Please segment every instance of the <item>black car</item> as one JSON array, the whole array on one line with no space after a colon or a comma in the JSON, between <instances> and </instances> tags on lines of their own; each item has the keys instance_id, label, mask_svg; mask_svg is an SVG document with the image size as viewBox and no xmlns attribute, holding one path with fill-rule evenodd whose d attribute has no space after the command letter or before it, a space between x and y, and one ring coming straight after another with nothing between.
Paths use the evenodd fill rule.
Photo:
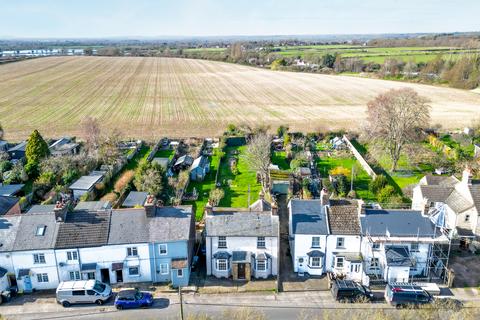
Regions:
<instances>
[{"instance_id":1,"label":"black car","mask_svg":"<svg viewBox=\"0 0 480 320\"><path fill-rule=\"evenodd\" d=\"M331 290L332 295L335 300L341 302L364 302L373 300L373 295L371 291L366 287L352 280L338 280L338 279L333 282Z\"/></svg>"},{"instance_id":2,"label":"black car","mask_svg":"<svg viewBox=\"0 0 480 320\"><path fill-rule=\"evenodd\" d=\"M414 307L418 306L432 303L433 299L431 295L423 289L421 287L406 283L393 283L387 285L385 291L385 300L391 305L400 308L409 306Z\"/></svg>"}]
</instances>

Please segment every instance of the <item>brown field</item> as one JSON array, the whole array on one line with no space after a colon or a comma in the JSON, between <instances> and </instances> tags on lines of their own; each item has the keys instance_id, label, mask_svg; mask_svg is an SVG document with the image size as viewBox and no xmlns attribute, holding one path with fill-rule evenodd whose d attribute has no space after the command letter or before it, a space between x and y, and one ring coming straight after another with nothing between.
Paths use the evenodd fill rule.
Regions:
<instances>
[{"instance_id":1,"label":"brown field","mask_svg":"<svg viewBox=\"0 0 480 320\"><path fill-rule=\"evenodd\" d=\"M127 137L157 138L163 136L208 136L220 133L228 123L270 124L274 126L288 123L292 129L307 131L322 128L341 128L354 129L360 127L364 118L366 103L376 95L391 88L411 87L432 101L432 123L440 123L447 127L454 128L470 124L471 119L480 115L480 94L456 89L355 77L283 72L275 72L227 63L169 58L103 57L50 57L9 64L0 66L0 119L9 139L21 139L37 127L45 136L79 135L79 122L88 115L98 118L105 130L117 127Z\"/></svg>"}]
</instances>

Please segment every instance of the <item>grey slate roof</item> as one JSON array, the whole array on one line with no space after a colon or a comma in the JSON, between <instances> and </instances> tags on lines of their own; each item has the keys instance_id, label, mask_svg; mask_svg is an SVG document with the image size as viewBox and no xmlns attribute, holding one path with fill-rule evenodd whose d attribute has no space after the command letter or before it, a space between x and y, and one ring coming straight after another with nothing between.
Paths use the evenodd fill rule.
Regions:
<instances>
[{"instance_id":1,"label":"grey slate roof","mask_svg":"<svg viewBox=\"0 0 480 320\"><path fill-rule=\"evenodd\" d=\"M259 212L266 211L271 211L271 204L267 201L263 199L259 199L252 204L251 204L249 208L253 211Z\"/></svg>"},{"instance_id":2,"label":"grey slate roof","mask_svg":"<svg viewBox=\"0 0 480 320\"><path fill-rule=\"evenodd\" d=\"M18 229L21 219L22 215L13 215L7 216L0 217L0 252L7 252L12 250L13 248Z\"/></svg>"},{"instance_id":3,"label":"grey slate roof","mask_svg":"<svg viewBox=\"0 0 480 320\"><path fill-rule=\"evenodd\" d=\"M454 212L459 213L463 212L468 209L472 207L474 205L470 201L461 195L457 190L453 190L451 194L448 197L445 202Z\"/></svg>"},{"instance_id":4,"label":"grey slate roof","mask_svg":"<svg viewBox=\"0 0 480 320\"><path fill-rule=\"evenodd\" d=\"M0 216L3 215L5 215L19 200L19 199L15 197L5 196L0 196Z\"/></svg>"},{"instance_id":5,"label":"grey slate roof","mask_svg":"<svg viewBox=\"0 0 480 320\"><path fill-rule=\"evenodd\" d=\"M247 209L244 211L217 211L213 214L207 216L205 220L205 228L207 236L256 236L278 237L279 223L278 216L272 215L268 212L263 212L249 211Z\"/></svg>"},{"instance_id":6,"label":"grey slate roof","mask_svg":"<svg viewBox=\"0 0 480 320\"><path fill-rule=\"evenodd\" d=\"M52 213L44 213L40 214L23 214L18 230L13 249L15 251L43 249L53 249L54 247L59 224L55 220L55 215ZM45 226L45 232L43 236L37 236L36 231L38 226Z\"/></svg>"},{"instance_id":7,"label":"grey slate roof","mask_svg":"<svg viewBox=\"0 0 480 320\"><path fill-rule=\"evenodd\" d=\"M30 214L49 213L53 213L55 206L55 204L50 204L52 205L34 205L29 209L27 213Z\"/></svg>"},{"instance_id":8,"label":"grey slate roof","mask_svg":"<svg viewBox=\"0 0 480 320\"><path fill-rule=\"evenodd\" d=\"M327 210L330 233L336 235L360 235L361 232L360 223L358 216L358 205L357 201L344 199L339 200L330 199L330 205Z\"/></svg>"},{"instance_id":9,"label":"grey slate roof","mask_svg":"<svg viewBox=\"0 0 480 320\"><path fill-rule=\"evenodd\" d=\"M454 177L450 176L430 175L432 174L425 176L426 182L428 185L450 186L454 186L456 183L460 182Z\"/></svg>"},{"instance_id":10,"label":"grey slate roof","mask_svg":"<svg viewBox=\"0 0 480 320\"><path fill-rule=\"evenodd\" d=\"M422 237L434 237L435 229L433 224L428 217L422 215L420 211L408 210L396 210L374 209L365 209L365 215L360 218L361 222L362 232L365 236L368 233L373 236L384 236L388 233L392 236L411 236L417 236L417 234Z\"/></svg>"},{"instance_id":11,"label":"grey slate roof","mask_svg":"<svg viewBox=\"0 0 480 320\"><path fill-rule=\"evenodd\" d=\"M476 181L469 186L469 188L473 201L474 205L476 208L478 213L480 214L480 182Z\"/></svg>"},{"instance_id":12,"label":"grey slate roof","mask_svg":"<svg viewBox=\"0 0 480 320\"><path fill-rule=\"evenodd\" d=\"M126 198L122 204L122 207L131 208L135 207L136 206L143 206L145 202L149 192L145 192L131 191Z\"/></svg>"},{"instance_id":13,"label":"grey slate roof","mask_svg":"<svg viewBox=\"0 0 480 320\"><path fill-rule=\"evenodd\" d=\"M292 216L292 230L294 234L311 234L313 235L328 234L328 230L327 221L326 215L321 204L321 200L291 200L290 204L291 208Z\"/></svg>"},{"instance_id":14,"label":"grey slate roof","mask_svg":"<svg viewBox=\"0 0 480 320\"><path fill-rule=\"evenodd\" d=\"M98 182L103 178L103 175L89 175L87 176L83 176L81 177L71 185L70 185L69 189L74 190L89 190Z\"/></svg>"},{"instance_id":15,"label":"grey slate roof","mask_svg":"<svg viewBox=\"0 0 480 320\"><path fill-rule=\"evenodd\" d=\"M67 214L65 222L59 223L58 234L56 239L55 248L76 248L101 246L107 244L110 224L110 211L74 211Z\"/></svg>"},{"instance_id":16,"label":"grey slate roof","mask_svg":"<svg viewBox=\"0 0 480 320\"><path fill-rule=\"evenodd\" d=\"M140 243L144 243L149 241L147 216L146 218L145 210L143 209L129 209L113 210L111 215L110 226L110 231L108 240L108 244L117 244Z\"/></svg>"},{"instance_id":17,"label":"grey slate roof","mask_svg":"<svg viewBox=\"0 0 480 320\"><path fill-rule=\"evenodd\" d=\"M192 222L193 217L192 206L178 206L176 207L160 207L156 208L156 214L155 218L147 218L148 227L149 241L154 242L162 242L186 240L190 240L190 232L194 226Z\"/></svg>"},{"instance_id":18,"label":"grey slate roof","mask_svg":"<svg viewBox=\"0 0 480 320\"><path fill-rule=\"evenodd\" d=\"M412 267L413 265L412 261L410 259L409 251L408 247L404 246L386 246L385 249L385 254L388 267L389 266L395 266Z\"/></svg>"},{"instance_id":19,"label":"grey slate roof","mask_svg":"<svg viewBox=\"0 0 480 320\"><path fill-rule=\"evenodd\" d=\"M22 141L22 142L14 146L8 150L8 152L17 151L25 151L26 149L27 141Z\"/></svg>"},{"instance_id":20,"label":"grey slate roof","mask_svg":"<svg viewBox=\"0 0 480 320\"><path fill-rule=\"evenodd\" d=\"M111 209L111 203L108 201L79 201L75 208L73 209L76 211L82 211L80 210L89 211L106 210Z\"/></svg>"},{"instance_id":21,"label":"grey slate roof","mask_svg":"<svg viewBox=\"0 0 480 320\"><path fill-rule=\"evenodd\" d=\"M428 199L428 201L433 202L443 202L443 204L450 195L454 189L454 187L453 186L449 187L440 186L436 185L421 185L420 188L423 197Z\"/></svg>"},{"instance_id":22,"label":"grey slate roof","mask_svg":"<svg viewBox=\"0 0 480 320\"><path fill-rule=\"evenodd\" d=\"M0 196L13 196L21 190L24 186L24 184L11 184L9 185L0 185Z\"/></svg>"}]
</instances>

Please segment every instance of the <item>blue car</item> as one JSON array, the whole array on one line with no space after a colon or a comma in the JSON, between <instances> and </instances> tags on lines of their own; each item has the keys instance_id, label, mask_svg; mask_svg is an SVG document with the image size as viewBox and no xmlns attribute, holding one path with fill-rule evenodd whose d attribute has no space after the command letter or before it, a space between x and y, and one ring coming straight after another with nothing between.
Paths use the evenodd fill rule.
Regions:
<instances>
[{"instance_id":1,"label":"blue car","mask_svg":"<svg viewBox=\"0 0 480 320\"><path fill-rule=\"evenodd\" d=\"M116 296L114 305L118 309L141 308L149 307L153 305L153 295L147 292L143 292L136 290L122 290Z\"/></svg>"}]
</instances>

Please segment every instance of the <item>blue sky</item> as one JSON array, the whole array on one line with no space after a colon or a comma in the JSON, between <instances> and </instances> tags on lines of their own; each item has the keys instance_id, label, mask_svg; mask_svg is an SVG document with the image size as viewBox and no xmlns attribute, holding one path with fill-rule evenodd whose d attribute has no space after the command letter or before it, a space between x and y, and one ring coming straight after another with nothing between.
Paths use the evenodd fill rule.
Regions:
<instances>
[{"instance_id":1,"label":"blue sky","mask_svg":"<svg viewBox=\"0 0 480 320\"><path fill-rule=\"evenodd\" d=\"M0 0L0 37L62 38L132 36L167 36L258 35L313 34L392 33L426 32L480 31L480 0L302 0L289 1L279 0L156 0L78 0L74 1L44 0L22 0L16 1Z\"/></svg>"}]
</instances>

